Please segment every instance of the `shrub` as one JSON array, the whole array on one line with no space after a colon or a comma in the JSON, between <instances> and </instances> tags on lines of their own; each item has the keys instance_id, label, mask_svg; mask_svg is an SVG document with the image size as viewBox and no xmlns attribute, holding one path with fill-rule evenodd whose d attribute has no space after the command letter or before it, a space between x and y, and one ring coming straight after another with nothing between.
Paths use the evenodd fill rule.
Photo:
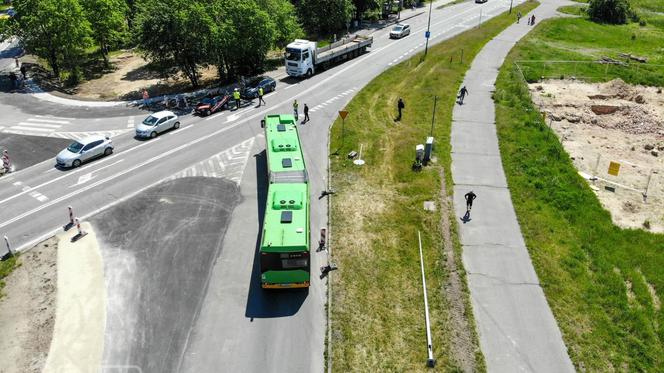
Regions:
<instances>
[{"instance_id":1,"label":"shrub","mask_svg":"<svg viewBox=\"0 0 664 373\"><path fill-rule=\"evenodd\" d=\"M588 14L591 20L602 23L617 24L623 24L627 23L628 16L632 14L629 3L625 0L591 0L588 9Z\"/></svg>"}]
</instances>

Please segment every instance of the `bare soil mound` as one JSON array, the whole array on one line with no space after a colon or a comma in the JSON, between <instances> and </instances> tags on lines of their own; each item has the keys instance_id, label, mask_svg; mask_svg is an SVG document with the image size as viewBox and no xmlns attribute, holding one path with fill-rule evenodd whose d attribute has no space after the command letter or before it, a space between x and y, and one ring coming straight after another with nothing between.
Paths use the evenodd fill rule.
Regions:
<instances>
[{"instance_id":1,"label":"bare soil mound","mask_svg":"<svg viewBox=\"0 0 664 373\"><path fill-rule=\"evenodd\" d=\"M601 203L611 212L614 222L621 227L642 228L664 233L664 92L658 87L632 86L618 79L605 83L587 83L571 80L551 80L529 85L533 100L547 116L547 122L558 136L581 174L591 180L591 186L596 192ZM617 176L608 172L612 162L619 165Z\"/></svg>"}]
</instances>

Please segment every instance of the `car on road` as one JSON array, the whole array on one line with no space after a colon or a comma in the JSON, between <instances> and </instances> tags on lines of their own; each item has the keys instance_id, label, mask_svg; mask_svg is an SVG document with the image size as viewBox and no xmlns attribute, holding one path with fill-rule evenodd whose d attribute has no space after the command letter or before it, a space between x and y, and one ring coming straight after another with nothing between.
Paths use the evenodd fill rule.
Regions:
<instances>
[{"instance_id":1,"label":"car on road","mask_svg":"<svg viewBox=\"0 0 664 373\"><path fill-rule=\"evenodd\" d=\"M261 86L264 90L264 94L275 91L276 87L276 82L273 78L262 76L250 80L246 85L244 89L241 93L242 97L248 99L258 98L258 90Z\"/></svg>"},{"instance_id":2,"label":"car on road","mask_svg":"<svg viewBox=\"0 0 664 373\"><path fill-rule=\"evenodd\" d=\"M410 34L411 30L410 25L406 24L400 24L402 23L395 25L393 29L390 32L389 37L392 38L399 39L406 36Z\"/></svg>"},{"instance_id":3,"label":"car on road","mask_svg":"<svg viewBox=\"0 0 664 373\"><path fill-rule=\"evenodd\" d=\"M91 136L74 142L56 156L56 164L62 168L77 167L87 161L103 156L107 156L112 154L114 148L111 139L106 136Z\"/></svg>"},{"instance_id":4,"label":"car on road","mask_svg":"<svg viewBox=\"0 0 664 373\"><path fill-rule=\"evenodd\" d=\"M489 0L475 0L475 3L481 4L484 3L485 3Z\"/></svg>"},{"instance_id":5,"label":"car on road","mask_svg":"<svg viewBox=\"0 0 664 373\"><path fill-rule=\"evenodd\" d=\"M194 109L194 114L202 116L207 116L227 108L231 97L228 93L223 95L210 98L210 97L204 98L198 103Z\"/></svg>"},{"instance_id":6,"label":"car on road","mask_svg":"<svg viewBox=\"0 0 664 373\"><path fill-rule=\"evenodd\" d=\"M141 123L137 125L135 129L136 137L143 138L155 138L160 133L170 129L178 129L180 126L179 117L171 111L164 110L159 112L154 113L149 116Z\"/></svg>"}]
</instances>

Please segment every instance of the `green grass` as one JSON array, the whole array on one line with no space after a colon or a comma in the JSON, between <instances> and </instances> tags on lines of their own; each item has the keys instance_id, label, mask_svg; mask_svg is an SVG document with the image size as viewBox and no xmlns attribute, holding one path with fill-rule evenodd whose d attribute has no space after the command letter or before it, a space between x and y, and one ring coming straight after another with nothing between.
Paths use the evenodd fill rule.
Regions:
<instances>
[{"instance_id":1,"label":"green grass","mask_svg":"<svg viewBox=\"0 0 664 373\"><path fill-rule=\"evenodd\" d=\"M453 1L439 6L435 9L441 9L454 5L466 2L472 1L474 0L455 0Z\"/></svg>"},{"instance_id":2,"label":"green grass","mask_svg":"<svg viewBox=\"0 0 664 373\"><path fill-rule=\"evenodd\" d=\"M562 13L580 16L587 16L586 9L588 9L584 6L572 5L570 6L564 6L557 9Z\"/></svg>"},{"instance_id":3,"label":"green grass","mask_svg":"<svg viewBox=\"0 0 664 373\"><path fill-rule=\"evenodd\" d=\"M619 53L627 53L647 57L649 63L643 64L632 62L630 67L584 63L546 64L539 62L519 63L527 80L531 82L539 80L541 76L556 77L585 77L592 81L604 81L619 77L626 81L647 85L664 85L664 28L656 27L650 24L643 27L636 23L617 26L598 24L582 18L565 18L543 23L520 44L515 60L536 61L595 61L604 56L620 60Z\"/></svg>"},{"instance_id":4,"label":"green grass","mask_svg":"<svg viewBox=\"0 0 664 373\"><path fill-rule=\"evenodd\" d=\"M19 266L20 264L18 260L18 256L15 255L3 261L0 261L0 300L4 295L2 291L5 285L4 279L11 274L13 270Z\"/></svg>"},{"instance_id":5,"label":"green grass","mask_svg":"<svg viewBox=\"0 0 664 373\"><path fill-rule=\"evenodd\" d=\"M639 230L627 230L616 227L584 180L579 177L571 161L556 138L543 123L513 62L526 59L591 59L600 55L614 56L618 51L648 56L653 62L663 63L660 49L664 42L664 32L653 27L642 28L635 24L620 26L597 25L582 19L560 19L544 22L511 52L499 74L496 93L496 121L503 163L521 228L535 267L574 364L579 371L603 372L616 371L661 371L664 364L664 315L659 304L659 298L651 296L650 289L661 296L664 292L664 235L658 235ZM662 66L638 74L629 69L615 69L606 78L619 77L628 82L663 86L664 82ZM602 72L606 66L589 64L587 74ZM537 79L537 75L531 71L525 71L529 80ZM631 33L637 33L636 41L630 39Z\"/></svg>"},{"instance_id":6,"label":"green grass","mask_svg":"<svg viewBox=\"0 0 664 373\"><path fill-rule=\"evenodd\" d=\"M440 371L459 371L462 367L455 355L459 348L450 320L450 299L443 287L447 279L442 244L441 214L451 215L451 210L441 211L441 186L445 181L450 196L450 126L456 93L473 58L489 40L514 22L513 15L503 14L470 31L430 48L425 61L421 63L422 53L386 71L365 87L346 107L350 114L346 119L343 145L341 141L342 121L337 120L332 129L330 151L340 155L331 157L332 188L336 191L332 199L331 214L333 260L340 268L332 274L331 332L332 336L332 366L334 371L426 371L426 343L417 239L418 229L422 234L431 316L434 352ZM411 171L415 145L424 142L429 133L434 95L438 96L435 131L437 162L418 173ZM466 288L455 298L465 306L468 341L466 347L475 370L485 371L484 361L479 349ZM362 143L365 165L359 168L344 156L353 149L359 151ZM394 122L398 97L403 97L406 107L402 121ZM457 267L465 287L465 281L458 242L454 242ZM423 211L423 201L435 201L438 208L436 212ZM536 5L534 1L515 8L525 14ZM452 224L452 238L456 239L456 227ZM459 62L463 50L464 60Z\"/></svg>"}]
</instances>

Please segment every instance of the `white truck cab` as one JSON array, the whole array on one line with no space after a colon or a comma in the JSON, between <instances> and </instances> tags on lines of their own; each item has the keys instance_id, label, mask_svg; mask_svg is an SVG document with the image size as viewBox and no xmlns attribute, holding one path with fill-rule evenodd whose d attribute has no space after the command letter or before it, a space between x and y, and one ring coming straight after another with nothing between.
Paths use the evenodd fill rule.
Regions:
<instances>
[{"instance_id":1,"label":"white truck cab","mask_svg":"<svg viewBox=\"0 0 664 373\"><path fill-rule=\"evenodd\" d=\"M295 41L287 45L285 55L287 73L291 76L309 76L313 75L315 71L314 56L316 49L317 43L311 41L300 39L296 39Z\"/></svg>"},{"instance_id":2,"label":"white truck cab","mask_svg":"<svg viewBox=\"0 0 664 373\"><path fill-rule=\"evenodd\" d=\"M309 40L297 39L293 42L287 45L285 55L285 65L287 74L294 77L309 77L315 73L317 68L327 68L338 62L353 58L363 54L372 45L373 37L367 36L351 35L321 48L317 48L317 43Z\"/></svg>"}]
</instances>

